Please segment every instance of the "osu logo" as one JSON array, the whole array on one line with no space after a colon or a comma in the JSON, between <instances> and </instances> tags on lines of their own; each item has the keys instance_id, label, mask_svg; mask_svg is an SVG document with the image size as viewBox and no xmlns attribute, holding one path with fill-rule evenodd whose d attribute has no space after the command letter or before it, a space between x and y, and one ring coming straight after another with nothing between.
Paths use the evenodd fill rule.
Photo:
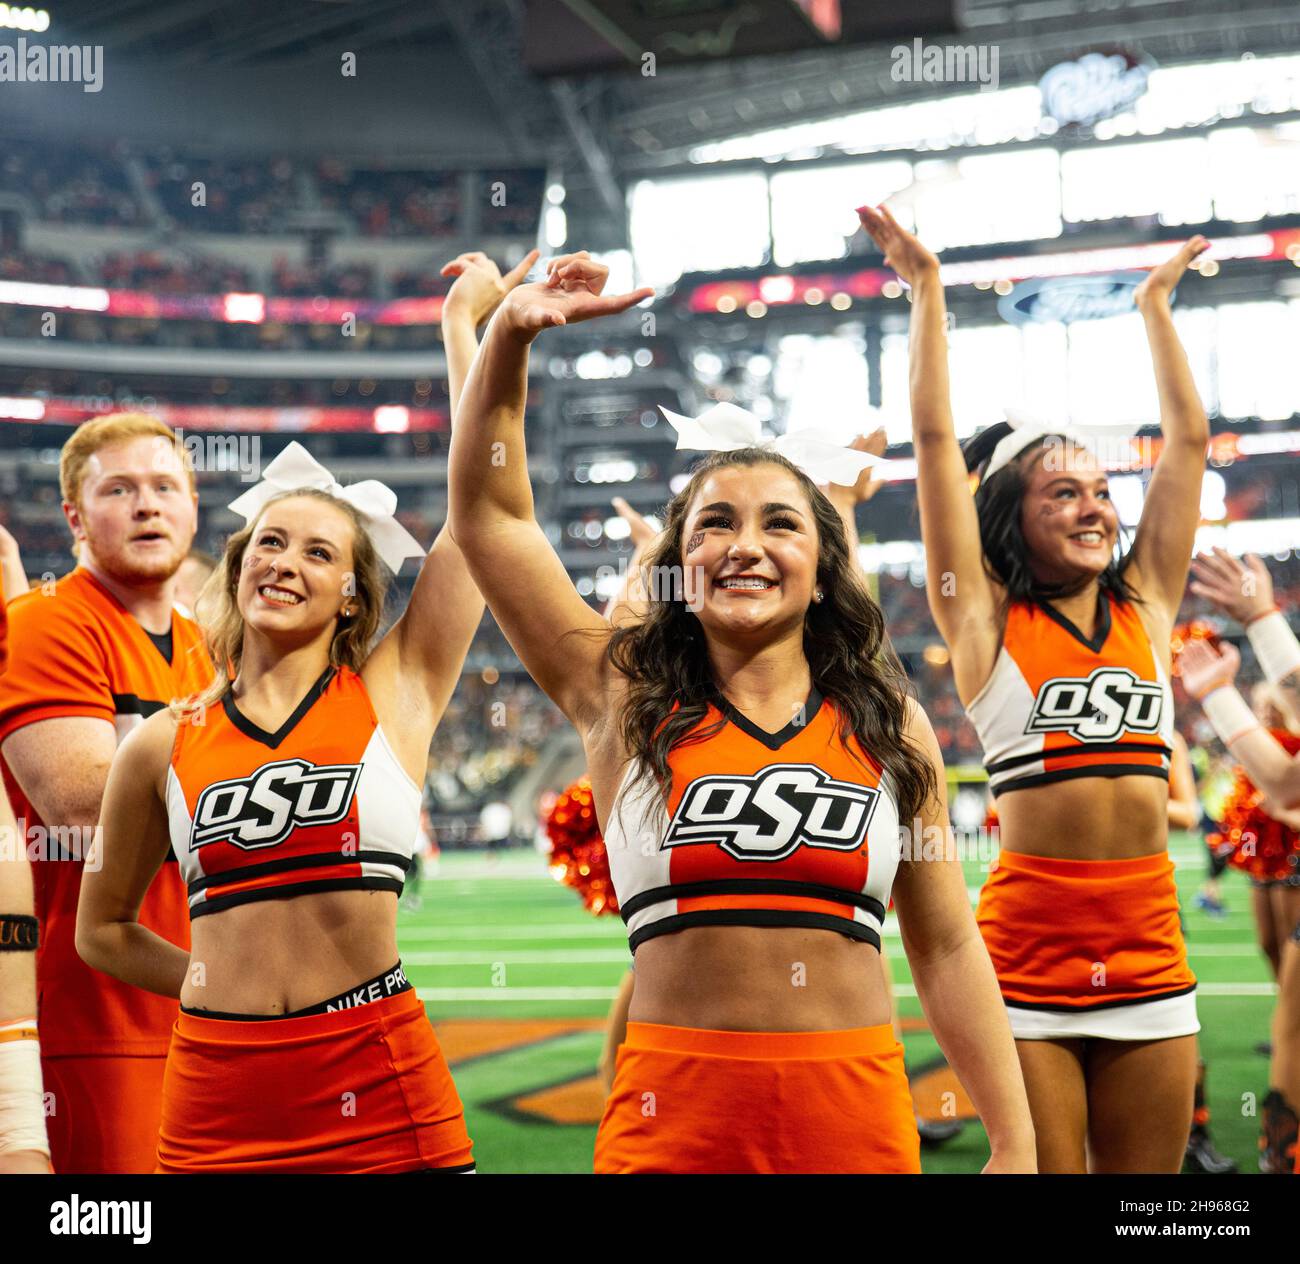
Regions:
<instances>
[{"instance_id":1,"label":"osu logo","mask_svg":"<svg viewBox=\"0 0 1300 1264\"><path fill-rule=\"evenodd\" d=\"M785 859L802 845L846 851L856 850L863 842L880 794L876 789L832 779L819 768L805 764L779 764L752 775L718 775L696 778L684 793L663 840L662 847L714 843L736 859L774 861Z\"/></svg>"},{"instance_id":2,"label":"osu logo","mask_svg":"<svg viewBox=\"0 0 1300 1264\"><path fill-rule=\"evenodd\" d=\"M1025 733L1064 731L1082 741L1106 741L1115 739L1123 732L1152 733L1159 732L1165 686L1158 682L1143 681L1127 668L1102 667L1095 670L1086 678L1055 678L1044 683L1039 691Z\"/></svg>"},{"instance_id":3,"label":"osu logo","mask_svg":"<svg viewBox=\"0 0 1300 1264\"><path fill-rule=\"evenodd\" d=\"M333 824L345 817L352 802L362 765L317 766L297 758L264 765L250 776L212 783L201 793L194 814L190 846L192 851L206 844L227 841L244 850L270 847L284 840L297 827Z\"/></svg>"}]
</instances>

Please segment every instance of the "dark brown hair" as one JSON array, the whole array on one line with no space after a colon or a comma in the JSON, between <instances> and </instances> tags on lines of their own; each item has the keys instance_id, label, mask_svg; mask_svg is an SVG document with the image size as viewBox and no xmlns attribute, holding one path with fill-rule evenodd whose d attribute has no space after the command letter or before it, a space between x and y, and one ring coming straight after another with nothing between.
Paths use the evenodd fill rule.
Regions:
<instances>
[{"instance_id":1,"label":"dark brown hair","mask_svg":"<svg viewBox=\"0 0 1300 1264\"><path fill-rule=\"evenodd\" d=\"M653 577L681 567L682 539L687 512L705 479L720 468L775 466L797 479L812 509L820 541L816 576L825 600L810 606L805 618L803 645L815 689L838 708L841 741L854 737L890 778L901 821L911 820L938 789L931 760L906 735L908 680L887 639L883 615L854 565L840 517L831 502L803 472L785 458L760 448L714 453L697 466L685 488L667 505L663 537L642 563ZM671 788L670 752L722 698L712 676L704 633L681 588L669 594L653 591L653 599L643 620L616 628L608 641L608 660L629 681L619 727L626 748L642 761L641 776L653 775L667 796ZM691 741L704 740L718 731L720 724L701 731Z\"/></svg>"},{"instance_id":2,"label":"dark brown hair","mask_svg":"<svg viewBox=\"0 0 1300 1264\"><path fill-rule=\"evenodd\" d=\"M1028 486L1028 469L1051 443L1069 443L1067 435L1048 435L1030 444L990 477L982 478L974 497L986 569L1005 588L1007 599L1013 602L1039 602L1072 595L1086 587L1093 577L1084 572L1073 582L1058 584L1044 583L1036 578L1031 567L1032 553L1022 531L1022 501ZM985 429L962 445L968 471L983 470L998 442L1012 431L1005 421ZM1096 580L1102 590L1123 602L1137 602L1141 599L1125 577L1131 555L1123 550L1118 560L1112 557ZM1126 534L1121 530L1120 541L1122 551Z\"/></svg>"}]
</instances>

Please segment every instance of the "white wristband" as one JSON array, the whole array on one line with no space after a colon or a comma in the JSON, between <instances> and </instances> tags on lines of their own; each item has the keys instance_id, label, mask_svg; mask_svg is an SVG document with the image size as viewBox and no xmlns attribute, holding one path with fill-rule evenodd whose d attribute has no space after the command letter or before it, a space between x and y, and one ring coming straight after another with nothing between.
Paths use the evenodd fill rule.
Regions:
<instances>
[{"instance_id":1,"label":"white wristband","mask_svg":"<svg viewBox=\"0 0 1300 1264\"><path fill-rule=\"evenodd\" d=\"M1268 681L1275 685L1300 668L1300 644L1281 611L1274 611L1251 622L1246 629L1248 640Z\"/></svg>"},{"instance_id":2,"label":"white wristband","mask_svg":"<svg viewBox=\"0 0 1300 1264\"><path fill-rule=\"evenodd\" d=\"M39 1042L35 1037L35 1020L0 1026L0 1155L25 1151L35 1151L50 1157L46 1128Z\"/></svg>"},{"instance_id":3,"label":"white wristband","mask_svg":"<svg viewBox=\"0 0 1300 1264\"><path fill-rule=\"evenodd\" d=\"M1221 741L1227 746L1247 733L1262 726L1236 688L1230 685L1222 685L1202 699L1203 710Z\"/></svg>"}]
</instances>

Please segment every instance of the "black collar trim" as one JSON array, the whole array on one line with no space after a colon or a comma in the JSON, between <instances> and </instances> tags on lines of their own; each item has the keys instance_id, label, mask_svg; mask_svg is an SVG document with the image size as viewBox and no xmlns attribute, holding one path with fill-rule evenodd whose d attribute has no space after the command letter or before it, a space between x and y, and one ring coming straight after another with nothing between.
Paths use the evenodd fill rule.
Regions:
<instances>
[{"instance_id":1,"label":"black collar trim","mask_svg":"<svg viewBox=\"0 0 1300 1264\"><path fill-rule=\"evenodd\" d=\"M1045 601L1037 603L1045 613L1080 643L1089 649L1095 654L1099 654L1111 630L1112 624L1112 616L1111 605L1104 591L1099 591L1097 615L1093 639L1087 638L1069 618Z\"/></svg>"},{"instance_id":2,"label":"black collar trim","mask_svg":"<svg viewBox=\"0 0 1300 1264\"><path fill-rule=\"evenodd\" d=\"M726 698L719 693L719 708L723 714L733 725L771 750L779 750L808 726L821 710L823 698L814 684L800 713L778 732L772 733L761 728L736 709Z\"/></svg>"},{"instance_id":3,"label":"black collar trim","mask_svg":"<svg viewBox=\"0 0 1300 1264\"><path fill-rule=\"evenodd\" d=\"M174 625L164 634L156 634L145 631L146 636L170 666L173 662L174 654Z\"/></svg>"},{"instance_id":4,"label":"black collar trim","mask_svg":"<svg viewBox=\"0 0 1300 1264\"><path fill-rule=\"evenodd\" d=\"M288 718L275 733L270 733L254 723L241 713L235 704L233 693L228 691L222 698L222 704L228 719L244 735L273 749L277 748L294 729L324 692L336 672L332 665L321 675Z\"/></svg>"}]
</instances>

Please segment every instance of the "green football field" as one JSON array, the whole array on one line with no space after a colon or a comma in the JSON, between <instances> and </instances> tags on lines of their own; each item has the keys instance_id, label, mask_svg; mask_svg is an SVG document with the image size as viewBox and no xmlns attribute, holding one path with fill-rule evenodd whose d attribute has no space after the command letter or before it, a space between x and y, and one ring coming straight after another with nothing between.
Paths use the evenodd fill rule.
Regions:
<instances>
[{"instance_id":1,"label":"green football field","mask_svg":"<svg viewBox=\"0 0 1300 1264\"><path fill-rule=\"evenodd\" d=\"M604 1014L629 961L620 918L590 916L574 892L550 879L541 856L515 852L493 860L480 854L443 856L438 878L423 881L421 908L399 915L399 940L406 969L436 1025L465 1107L481 1172L589 1172L601 1098L594 1076ZM1212 1133L1219 1149L1237 1160L1243 1172L1257 1172L1255 1104L1267 1090L1267 1061L1252 1048L1267 1037L1274 990L1267 963L1255 946L1247 881L1231 870L1221 884L1229 914L1211 920L1193 904L1205 868L1200 841L1176 834L1173 848L1192 964L1199 981L1202 1055L1208 1062ZM910 1069L931 1066L940 1055L923 1022L892 915L885 929ZM957 1139L922 1154L925 1171L977 1171L987 1157L987 1143L979 1123L971 1122ZM973 900L983 875L973 862L966 875Z\"/></svg>"}]
</instances>

